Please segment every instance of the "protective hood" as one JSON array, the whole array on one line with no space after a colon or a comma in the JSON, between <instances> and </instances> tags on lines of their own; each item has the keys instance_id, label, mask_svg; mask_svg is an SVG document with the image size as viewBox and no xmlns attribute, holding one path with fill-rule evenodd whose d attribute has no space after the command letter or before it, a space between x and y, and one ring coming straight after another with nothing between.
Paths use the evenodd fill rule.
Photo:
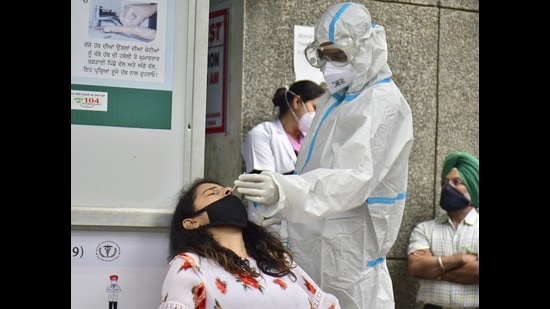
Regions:
<instances>
[{"instance_id":1,"label":"protective hood","mask_svg":"<svg viewBox=\"0 0 550 309\"><path fill-rule=\"evenodd\" d=\"M386 78L391 77L392 73L387 63L387 45L384 27L372 23L370 14L366 7L360 4L351 2L347 2L333 5L319 20L315 27L315 41L319 44L327 41L337 43L344 38L351 38L353 41L357 50L356 56L349 60L357 72L357 77L350 86L347 92L350 93L361 91L365 86Z\"/></svg>"}]
</instances>

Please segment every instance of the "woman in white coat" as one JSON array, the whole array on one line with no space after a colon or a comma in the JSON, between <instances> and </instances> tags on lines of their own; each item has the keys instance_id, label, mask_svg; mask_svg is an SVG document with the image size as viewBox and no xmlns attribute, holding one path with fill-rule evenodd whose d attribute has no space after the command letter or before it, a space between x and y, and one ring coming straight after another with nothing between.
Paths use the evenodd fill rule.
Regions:
<instances>
[{"instance_id":1,"label":"woman in white coat","mask_svg":"<svg viewBox=\"0 0 550 309\"><path fill-rule=\"evenodd\" d=\"M373 23L369 11L360 3L346 2L332 6L315 25L315 40L305 50L307 59L312 66L320 68L331 94L326 100L320 100L311 128L304 142L296 164L297 175L286 175L270 172L241 175L235 182L238 192L250 201L262 204L255 209L263 215L288 220L289 245L296 259L321 287L338 298L343 309L395 309L392 282L386 262L386 257L398 236L407 194L408 163L413 141L413 120L409 104L393 80L387 61L388 52L384 27Z\"/></svg>"},{"instance_id":2,"label":"woman in white coat","mask_svg":"<svg viewBox=\"0 0 550 309\"><path fill-rule=\"evenodd\" d=\"M303 140L308 130L314 115L318 100L325 93L325 89L315 82L308 80L300 80L292 84L289 88L283 87L277 89L272 99L274 107L278 109L278 117L271 121L262 122L250 130L243 141L242 154L246 167L246 173L259 173L263 171L271 171L283 174L290 174L294 173L297 157ZM279 233L283 242L286 242L286 224L279 219L273 220L267 220L256 212L253 203L249 203L249 218L256 223Z\"/></svg>"}]
</instances>

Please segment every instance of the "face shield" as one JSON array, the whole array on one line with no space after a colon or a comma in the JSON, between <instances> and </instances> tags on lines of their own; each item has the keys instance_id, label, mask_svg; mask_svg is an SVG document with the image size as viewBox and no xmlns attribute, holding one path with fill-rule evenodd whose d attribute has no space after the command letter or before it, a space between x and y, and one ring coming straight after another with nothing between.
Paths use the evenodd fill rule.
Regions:
<instances>
[{"instance_id":1,"label":"face shield","mask_svg":"<svg viewBox=\"0 0 550 309\"><path fill-rule=\"evenodd\" d=\"M334 65L340 67L346 66L357 53L357 49L353 41L354 40L349 37L339 39L337 42L324 42L320 44L316 41L309 44L305 49L305 56L309 64L314 67L319 68L323 66L328 61Z\"/></svg>"}]
</instances>

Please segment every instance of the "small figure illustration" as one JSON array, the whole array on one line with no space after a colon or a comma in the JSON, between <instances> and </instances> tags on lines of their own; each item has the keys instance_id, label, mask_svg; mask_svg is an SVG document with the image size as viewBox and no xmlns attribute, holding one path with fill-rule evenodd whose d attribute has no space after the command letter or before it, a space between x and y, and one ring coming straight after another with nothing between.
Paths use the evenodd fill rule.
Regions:
<instances>
[{"instance_id":1,"label":"small figure illustration","mask_svg":"<svg viewBox=\"0 0 550 309\"><path fill-rule=\"evenodd\" d=\"M121 292L120 284L119 286L118 281L118 275L110 275L110 279L111 283L107 286L106 292L108 293L109 307L109 309L117 309L118 294Z\"/></svg>"}]
</instances>

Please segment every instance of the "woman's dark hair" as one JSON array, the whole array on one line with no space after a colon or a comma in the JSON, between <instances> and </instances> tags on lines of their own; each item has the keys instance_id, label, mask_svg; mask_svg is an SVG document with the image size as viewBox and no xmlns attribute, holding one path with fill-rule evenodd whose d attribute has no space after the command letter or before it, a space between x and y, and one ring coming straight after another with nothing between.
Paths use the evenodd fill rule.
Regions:
<instances>
[{"instance_id":1,"label":"woman's dark hair","mask_svg":"<svg viewBox=\"0 0 550 309\"><path fill-rule=\"evenodd\" d=\"M279 107L279 118L286 114L289 110L289 106L286 100L289 102L290 103L295 95L299 95L304 103L317 98L324 94L325 89L318 84L310 80L301 80L297 81L290 86L288 90L284 87L278 88L275 93L272 99L274 106ZM285 94L287 96L285 101Z\"/></svg>"},{"instance_id":2,"label":"woman's dark hair","mask_svg":"<svg viewBox=\"0 0 550 309\"><path fill-rule=\"evenodd\" d=\"M231 250L221 246L215 241L211 233L204 228L189 230L183 228L183 220L195 211L194 203L197 193L197 189L201 184L210 183L221 185L218 181L205 178L198 178L180 192L178 202L173 215L169 235L169 260L184 252L192 252L196 254L216 261L229 272L233 274L241 274L256 277L261 276L256 270L250 267L247 260L243 260ZM247 227L243 229L243 237L248 254L256 260L258 266L263 272L276 277L290 275L295 279L292 269L293 256L290 250L286 248L276 234L271 233L263 227L249 221Z\"/></svg>"}]
</instances>

